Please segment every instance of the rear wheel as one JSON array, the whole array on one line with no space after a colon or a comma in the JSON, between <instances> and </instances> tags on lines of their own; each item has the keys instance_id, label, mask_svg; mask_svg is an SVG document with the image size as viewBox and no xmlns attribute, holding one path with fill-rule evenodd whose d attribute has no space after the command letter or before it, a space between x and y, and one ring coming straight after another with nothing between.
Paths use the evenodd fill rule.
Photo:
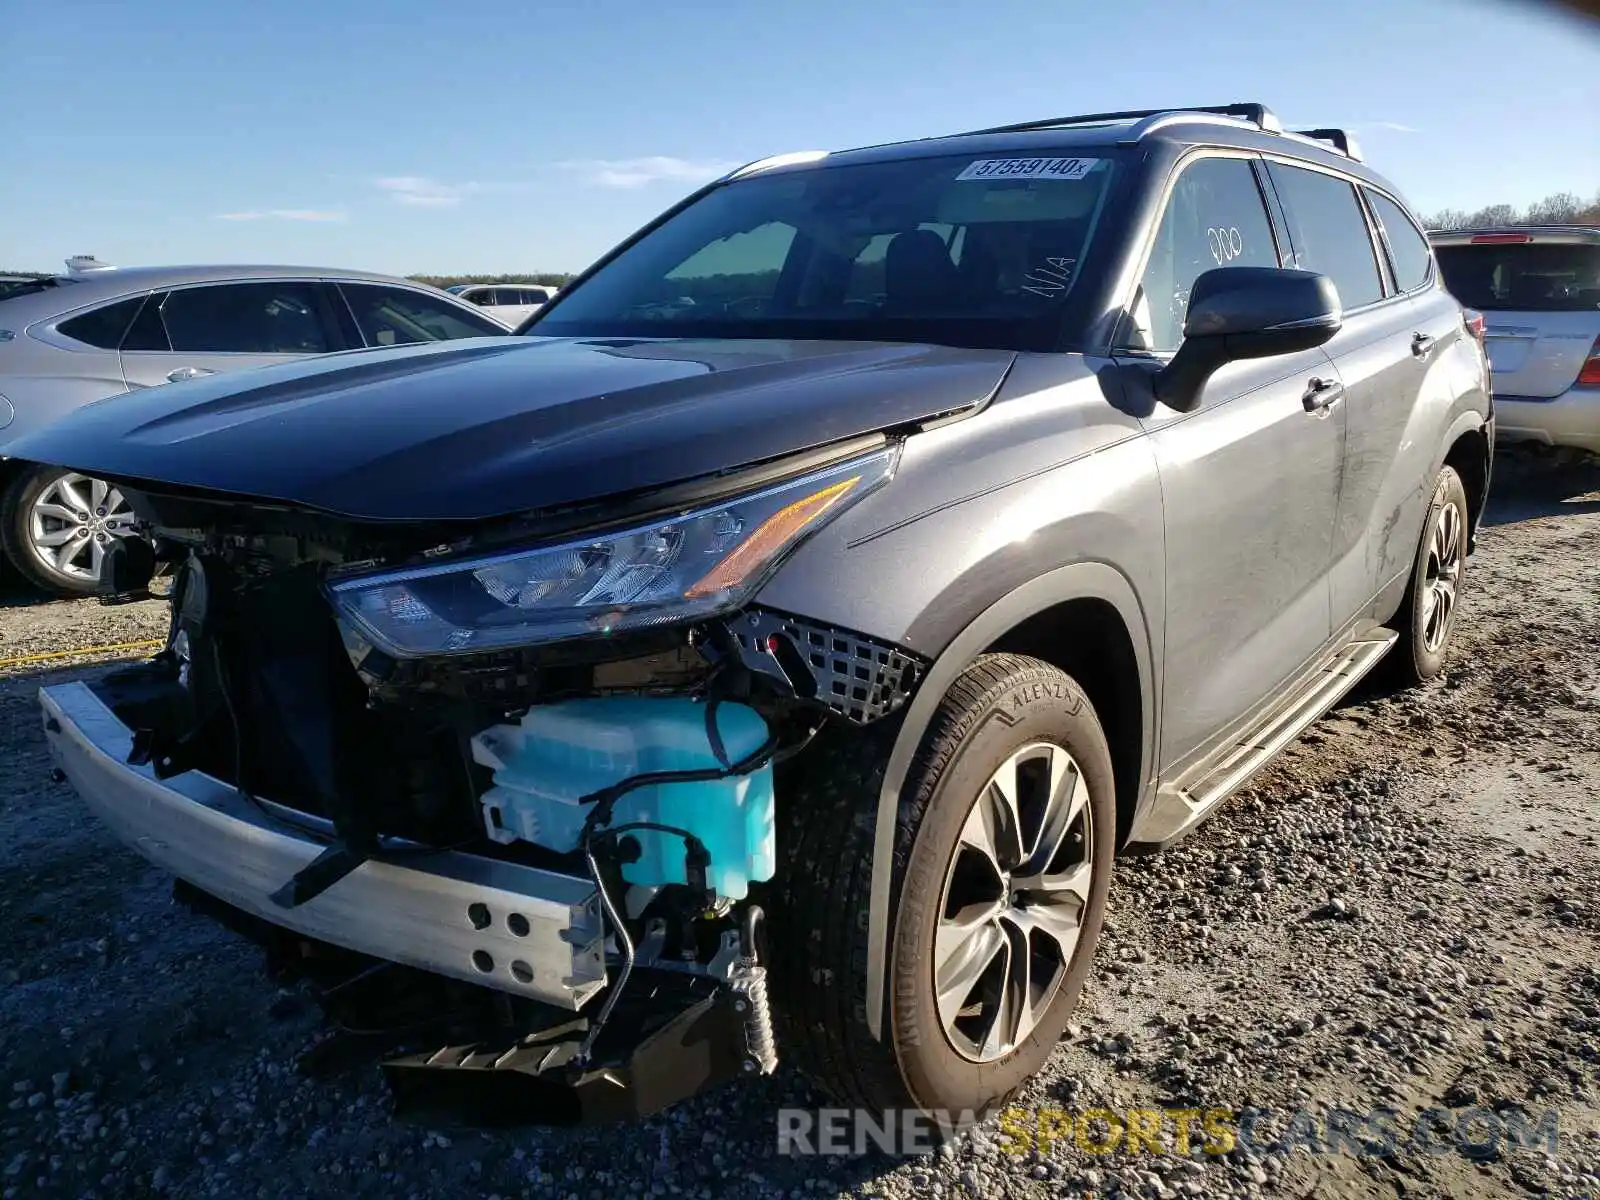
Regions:
<instances>
[{"instance_id":1,"label":"rear wheel","mask_svg":"<svg viewBox=\"0 0 1600 1200\"><path fill-rule=\"evenodd\" d=\"M865 966L875 949L867 938L875 806L894 727L845 732L806 766L808 776L784 797L788 838L774 912L776 1002L783 1025L783 1051L837 1100L877 1111L912 1108L983 1113L997 1108L1045 1064L1078 1001L1104 915L1116 825L1110 753L1092 707L1074 680L1042 661L1010 654L983 656L956 681L935 715L902 794L894 852L884 1040L874 1041L866 1029Z\"/></svg>"},{"instance_id":2,"label":"rear wheel","mask_svg":"<svg viewBox=\"0 0 1600 1200\"><path fill-rule=\"evenodd\" d=\"M0 496L0 543L17 570L40 588L64 595L92 595L96 590L100 565L114 541L137 533L136 516L119 490L106 482L56 468L39 467L21 473Z\"/></svg>"},{"instance_id":3,"label":"rear wheel","mask_svg":"<svg viewBox=\"0 0 1600 1200\"><path fill-rule=\"evenodd\" d=\"M1435 678L1442 670L1455 628L1464 585L1470 526L1466 495L1461 478L1453 467L1445 466L1437 476L1408 587L1394 624L1400 636L1385 664L1396 687L1414 686Z\"/></svg>"}]
</instances>

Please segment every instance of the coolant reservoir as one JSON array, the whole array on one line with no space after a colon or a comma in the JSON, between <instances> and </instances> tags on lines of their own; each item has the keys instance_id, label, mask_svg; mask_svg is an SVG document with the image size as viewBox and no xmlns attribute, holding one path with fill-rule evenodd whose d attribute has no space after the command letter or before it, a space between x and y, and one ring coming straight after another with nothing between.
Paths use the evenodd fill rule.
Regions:
<instances>
[{"instance_id":1,"label":"coolant reservoir","mask_svg":"<svg viewBox=\"0 0 1600 1200\"><path fill-rule=\"evenodd\" d=\"M576 850L589 807L579 799L636 774L719 767L707 731L706 704L690 697L595 697L532 708L516 725L493 726L472 739L474 760L494 770L494 785L481 799L487 833L499 843L526 841L563 853ZM635 789L617 800L611 826L646 820L686 829L701 840L709 853L708 883L720 896L743 899L751 882L769 880L775 872L775 821L772 770L770 763L749 774L705 782L664 784ZM687 883L684 840L676 835L638 829L625 835L636 839L642 854L621 866L622 877L630 884L649 886ZM749 706L725 701L717 706L715 718L728 760L735 763L758 749L769 737L765 721Z\"/></svg>"}]
</instances>

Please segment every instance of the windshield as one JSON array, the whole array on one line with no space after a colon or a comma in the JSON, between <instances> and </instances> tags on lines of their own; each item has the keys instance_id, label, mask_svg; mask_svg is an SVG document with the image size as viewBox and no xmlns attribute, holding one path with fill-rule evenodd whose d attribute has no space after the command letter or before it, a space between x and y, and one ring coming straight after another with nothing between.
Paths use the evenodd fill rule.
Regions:
<instances>
[{"instance_id":1,"label":"windshield","mask_svg":"<svg viewBox=\"0 0 1600 1200\"><path fill-rule=\"evenodd\" d=\"M1436 254L1447 290L1463 305L1483 311L1567 312L1600 310L1600 244L1524 242L1436 246Z\"/></svg>"},{"instance_id":2,"label":"windshield","mask_svg":"<svg viewBox=\"0 0 1600 1200\"><path fill-rule=\"evenodd\" d=\"M1038 343L1041 330L1056 329L1101 214L1114 166L1110 158L967 155L819 168L740 180L715 189L641 238L571 292L563 292L524 329L531 335L762 338L911 341L1018 349Z\"/></svg>"}]
</instances>

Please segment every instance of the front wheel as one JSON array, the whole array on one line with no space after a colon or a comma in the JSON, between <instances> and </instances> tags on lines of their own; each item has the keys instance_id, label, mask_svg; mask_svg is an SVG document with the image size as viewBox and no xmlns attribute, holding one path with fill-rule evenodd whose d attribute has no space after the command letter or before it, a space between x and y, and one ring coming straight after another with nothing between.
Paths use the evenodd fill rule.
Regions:
<instances>
[{"instance_id":1,"label":"front wheel","mask_svg":"<svg viewBox=\"0 0 1600 1200\"><path fill-rule=\"evenodd\" d=\"M845 731L807 770L813 776L784 799L788 840L774 918L776 993L787 1055L837 1100L879 1111L912 1108L981 1114L998 1108L1046 1063L1077 1004L1103 920L1117 826L1110 751L1091 704L1073 679L1042 661L1014 655L987 655L976 661L953 685L934 717L902 793L894 856L884 1040L873 1040L865 1027L865 963L876 950L867 940L873 816L892 730Z\"/></svg>"},{"instance_id":2,"label":"front wheel","mask_svg":"<svg viewBox=\"0 0 1600 1200\"><path fill-rule=\"evenodd\" d=\"M96 591L101 562L115 540L137 533L136 514L118 489L107 482L57 468L39 467L21 473L0 495L0 543L17 570L31 582L45 590L68 596L92 595Z\"/></svg>"}]
</instances>

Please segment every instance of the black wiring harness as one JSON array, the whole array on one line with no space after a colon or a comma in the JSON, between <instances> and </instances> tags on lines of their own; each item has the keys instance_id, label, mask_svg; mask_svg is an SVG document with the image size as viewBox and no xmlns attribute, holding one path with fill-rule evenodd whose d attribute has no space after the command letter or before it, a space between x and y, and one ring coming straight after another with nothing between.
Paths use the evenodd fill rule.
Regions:
<instances>
[{"instance_id":1,"label":"black wiring harness","mask_svg":"<svg viewBox=\"0 0 1600 1200\"><path fill-rule=\"evenodd\" d=\"M592 805L581 830L579 843L607 920L616 939L621 961L617 976L574 1059L579 1066L588 1062L595 1042L608 1021L633 970L637 953L622 917L612 899L594 853L595 843L612 840L632 830L649 830L681 836L685 844L686 875L690 885L704 891L710 857L702 841L689 830L653 822L628 822L614 827L610 823L616 804L622 797L639 788L674 783L709 782L752 773L769 764L776 765L801 752L821 730L820 720L792 745L782 746L782 733L774 732L756 749L737 761L729 761L716 721L717 707L732 694L748 695L749 672L734 658L707 681L705 716L708 740L719 767L640 773L580 798L579 804Z\"/></svg>"}]
</instances>

